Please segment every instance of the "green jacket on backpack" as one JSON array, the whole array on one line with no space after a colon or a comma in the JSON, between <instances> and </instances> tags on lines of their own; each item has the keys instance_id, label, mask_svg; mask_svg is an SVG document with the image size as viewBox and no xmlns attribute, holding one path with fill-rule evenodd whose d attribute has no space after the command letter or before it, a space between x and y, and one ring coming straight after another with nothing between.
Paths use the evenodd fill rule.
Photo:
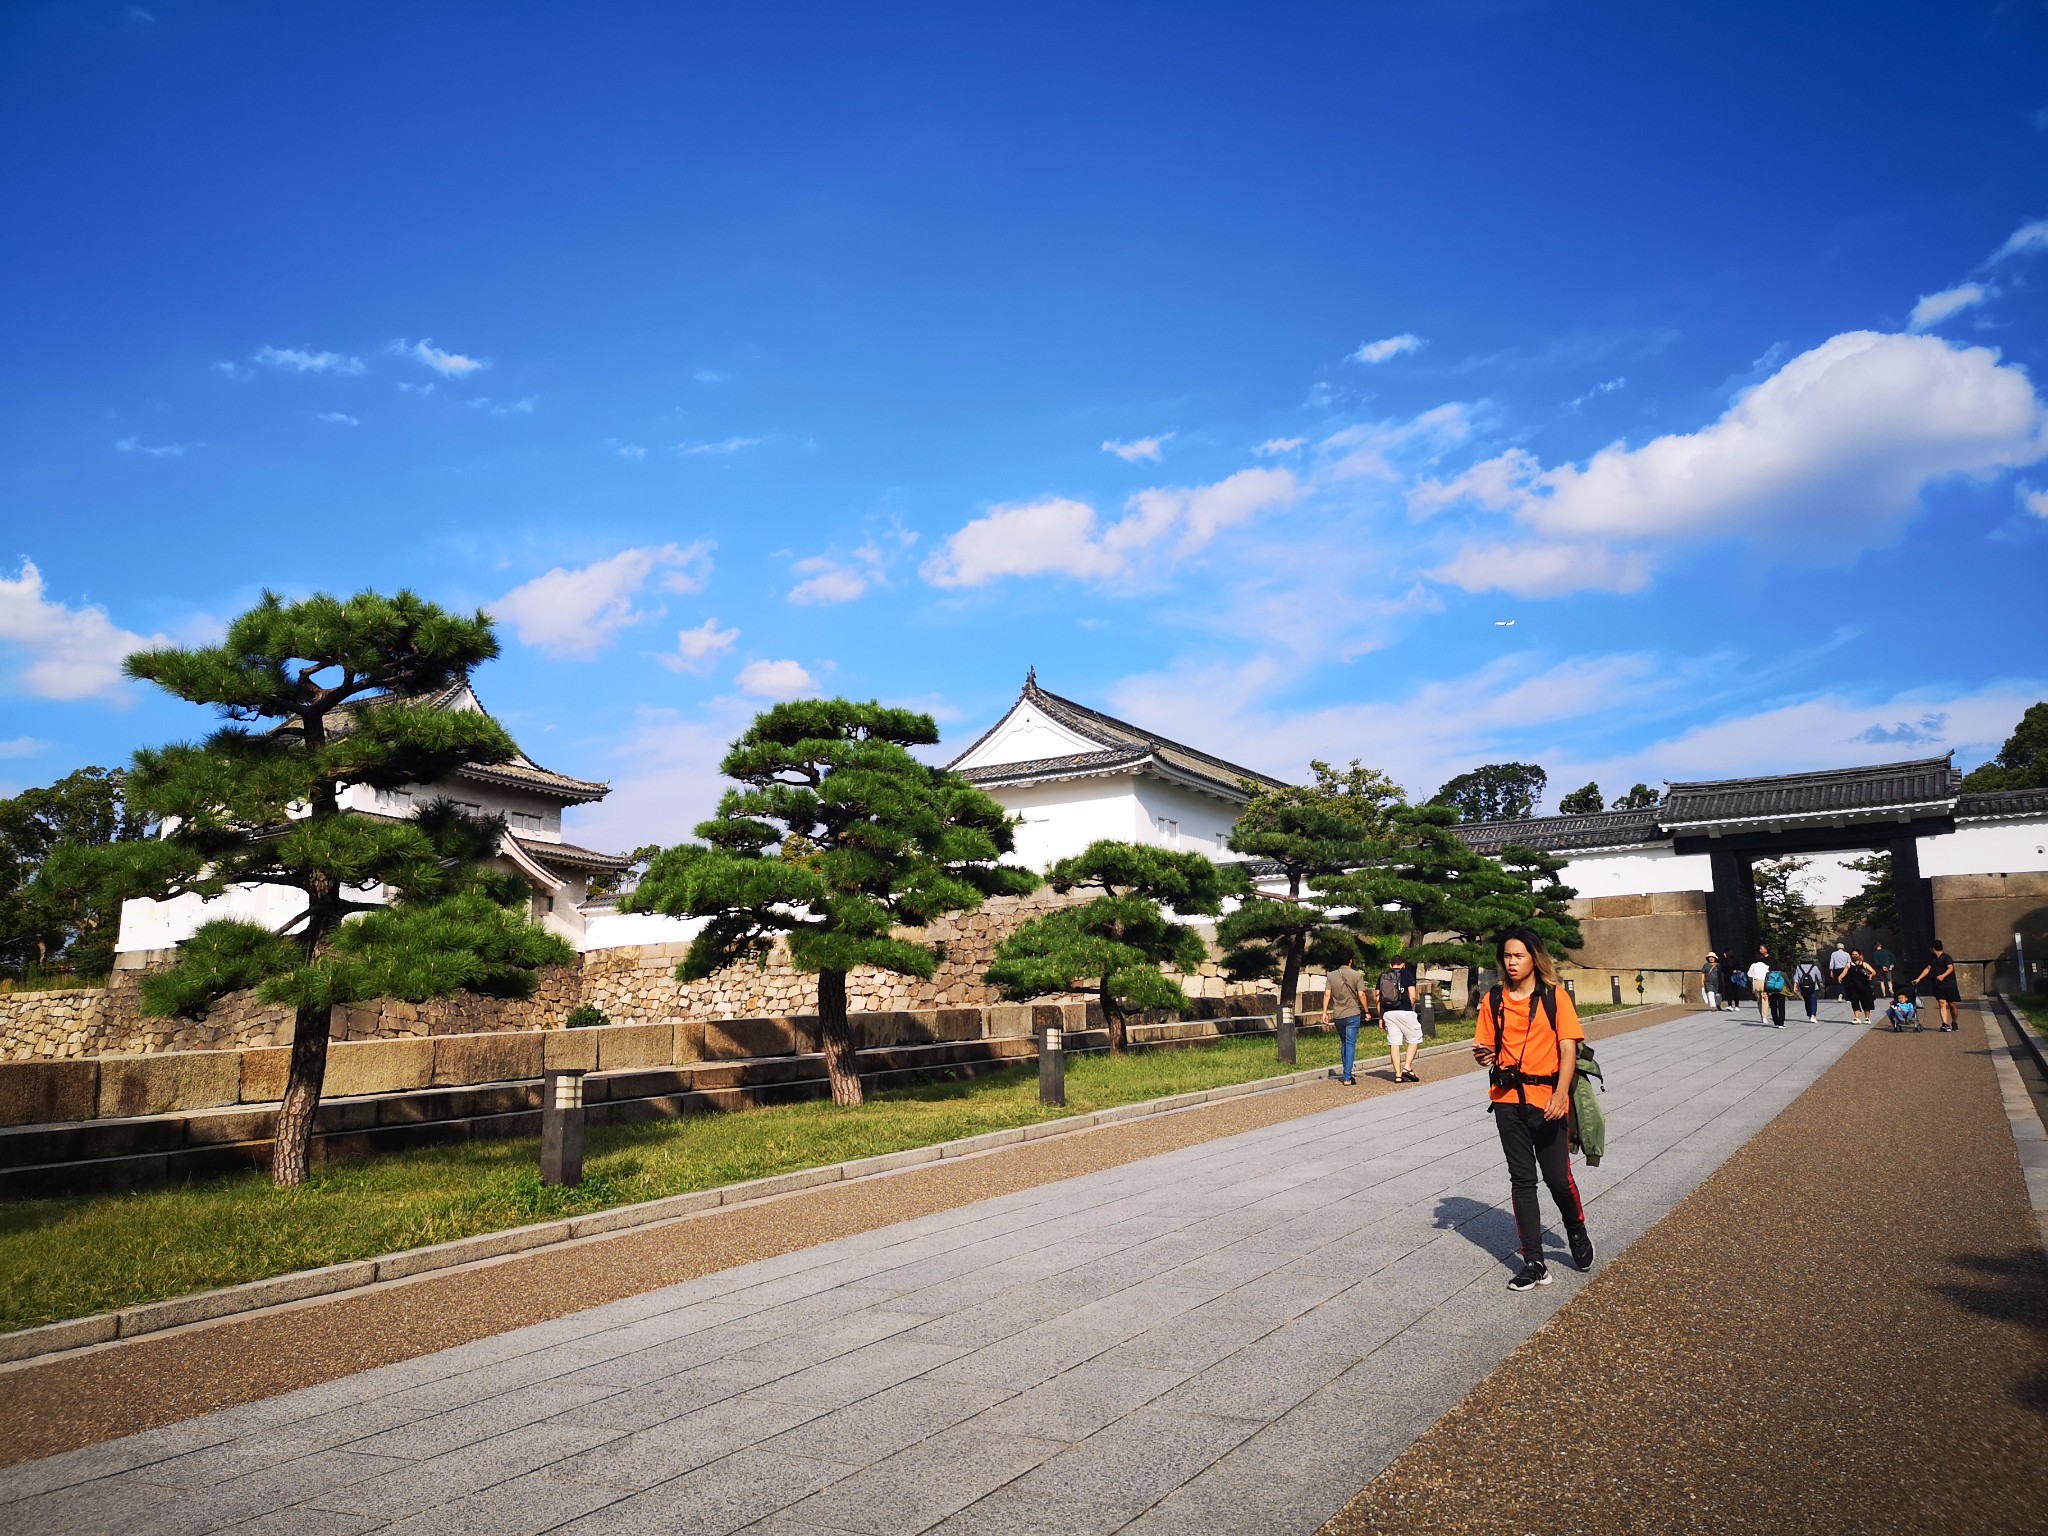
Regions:
<instances>
[{"instance_id":1,"label":"green jacket on backpack","mask_svg":"<svg viewBox=\"0 0 2048 1536\"><path fill-rule=\"evenodd\" d=\"M1571 1088L1570 1125L1570 1144L1585 1155L1588 1166L1598 1166L1605 1152L1605 1123L1595 1084L1603 1079L1603 1071L1593 1052L1591 1042L1580 1041L1578 1048L1576 1069Z\"/></svg>"}]
</instances>

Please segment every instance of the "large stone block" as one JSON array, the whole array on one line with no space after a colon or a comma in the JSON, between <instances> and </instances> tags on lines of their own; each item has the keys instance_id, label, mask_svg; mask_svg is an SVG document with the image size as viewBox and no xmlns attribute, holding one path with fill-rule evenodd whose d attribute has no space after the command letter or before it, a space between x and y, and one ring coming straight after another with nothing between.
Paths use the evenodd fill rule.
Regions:
<instances>
[{"instance_id":1,"label":"large stone block","mask_svg":"<svg viewBox=\"0 0 2048 1536\"><path fill-rule=\"evenodd\" d=\"M240 1051L201 1051L102 1057L99 1062L98 1115L105 1118L158 1114L182 1110L222 1107L240 1102Z\"/></svg>"},{"instance_id":2,"label":"large stone block","mask_svg":"<svg viewBox=\"0 0 2048 1536\"><path fill-rule=\"evenodd\" d=\"M994 1004L985 1010L987 1033L992 1038L1020 1038L1033 1033L1034 1006L1029 1004Z\"/></svg>"},{"instance_id":3,"label":"large stone block","mask_svg":"<svg viewBox=\"0 0 2048 1536\"><path fill-rule=\"evenodd\" d=\"M603 1025L588 1032L598 1036L598 1070L606 1072L657 1068L674 1064L675 1032L672 1024Z\"/></svg>"},{"instance_id":4,"label":"large stone block","mask_svg":"<svg viewBox=\"0 0 2048 1536\"><path fill-rule=\"evenodd\" d=\"M269 1103L281 1100L288 1079L291 1051L289 1047L262 1047L241 1052L240 1088L239 1097L241 1103Z\"/></svg>"},{"instance_id":5,"label":"large stone block","mask_svg":"<svg viewBox=\"0 0 2048 1536\"><path fill-rule=\"evenodd\" d=\"M982 1035L982 1010L978 1007L957 1007L938 1010L933 1029L933 1038L940 1041L955 1042L980 1039Z\"/></svg>"},{"instance_id":6,"label":"large stone block","mask_svg":"<svg viewBox=\"0 0 2048 1536\"><path fill-rule=\"evenodd\" d=\"M0 1063L0 1125L11 1126L87 1120L96 1116L98 1092L98 1062L89 1059L65 1061L28 1061Z\"/></svg>"},{"instance_id":7,"label":"large stone block","mask_svg":"<svg viewBox=\"0 0 2048 1536\"><path fill-rule=\"evenodd\" d=\"M678 1065L705 1060L705 1025L699 1021L680 1021L672 1025L675 1033L674 1050L674 1060Z\"/></svg>"},{"instance_id":8,"label":"large stone block","mask_svg":"<svg viewBox=\"0 0 2048 1536\"><path fill-rule=\"evenodd\" d=\"M417 1089L442 1080L435 1075L438 1064L435 1040L422 1038L360 1041L331 1045L325 1075L324 1095L339 1098Z\"/></svg>"},{"instance_id":9,"label":"large stone block","mask_svg":"<svg viewBox=\"0 0 2048 1536\"><path fill-rule=\"evenodd\" d=\"M705 1024L703 1058L712 1062L798 1054L802 1047L800 1033L794 1020L782 1017L722 1020Z\"/></svg>"},{"instance_id":10,"label":"large stone block","mask_svg":"<svg viewBox=\"0 0 2048 1536\"><path fill-rule=\"evenodd\" d=\"M438 1086L488 1083L536 1078L542 1073L543 1039L540 1031L438 1036L433 1039L433 1083Z\"/></svg>"},{"instance_id":11,"label":"large stone block","mask_svg":"<svg viewBox=\"0 0 2048 1536\"><path fill-rule=\"evenodd\" d=\"M543 1066L548 1071L593 1071L598 1069L599 1051L598 1031L590 1028L548 1030L543 1036Z\"/></svg>"}]
</instances>

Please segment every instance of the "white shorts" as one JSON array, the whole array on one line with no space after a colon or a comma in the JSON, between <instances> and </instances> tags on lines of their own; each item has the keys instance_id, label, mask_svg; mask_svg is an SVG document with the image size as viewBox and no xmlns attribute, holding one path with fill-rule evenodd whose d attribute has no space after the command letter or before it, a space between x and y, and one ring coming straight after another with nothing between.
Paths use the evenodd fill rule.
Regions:
<instances>
[{"instance_id":1,"label":"white shorts","mask_svg":"<svg viewBox=\"0 0 2048 1536\"><path fill-rule=\"evenodd\" d=\"M1384 1013L1382 1020L1390 1045L1405 1043L1419 1045L1422 1039L1422 1031L1418 1013L1412 1010L1390 1010Z\"/></svg>"}]
</instances>

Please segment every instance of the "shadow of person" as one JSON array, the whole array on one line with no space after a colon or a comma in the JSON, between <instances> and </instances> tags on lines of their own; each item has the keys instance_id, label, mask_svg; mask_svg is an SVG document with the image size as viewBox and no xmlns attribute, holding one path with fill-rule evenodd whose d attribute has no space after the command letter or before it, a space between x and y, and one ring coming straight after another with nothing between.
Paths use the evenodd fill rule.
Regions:
<instances>
[{"instance_id":1,"label":"shadow of person","mask_svg":"<svg viewBox=\"0 0 2048 1536\"><path fill-rule=\"evenodd\" d=\"M1951 1256L1950 1263L1983 1277L1981 1282L1939 1282L1930 1287L1936 1294L1971 1314L1993 1321L2018 1326L2048 1338L2048 1271L2039 1252L2030 1250L2002 1255L1968 1254ZM2038 1414L2048 1415L2048 1370L2036 1370L2014 1385L2014 1396L2021 1405Z\"/></svg>"},{"instance_id":2,"label":"shadow of person","mask_svg":"<svg viewBox=\"0 0 2048 1536\"><path fill-rule=\"evenodd\" d=\"M1511 1210L1464 1196L1445 1196L1438 1201L1432 1224L1439 1230L1455 1231L1472 1244L1497 1257L1510 1268L1519 1264L1519 1233Z\"/></svg>"}]
</instances>

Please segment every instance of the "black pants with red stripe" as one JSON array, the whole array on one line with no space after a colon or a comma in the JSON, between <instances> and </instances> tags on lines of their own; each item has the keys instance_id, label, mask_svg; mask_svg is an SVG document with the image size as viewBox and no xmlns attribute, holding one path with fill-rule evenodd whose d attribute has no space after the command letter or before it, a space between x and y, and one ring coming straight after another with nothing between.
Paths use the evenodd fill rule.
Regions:
<instances>
[{"instance_id":1,"label":"black pants with red stripe","mask_svg":"<svg viewBox=\"0 0 2048 1536\"><path fill-rule=\"evenodd\" d=\"M1561 1213L1568 1232L1583 1228L1586 1217L1571 1173L1566 1119L1546 1120L1541 1109L1513 1104L1494 1105L1494 1113L1509 1168L1514 1211L1525 1261L1543 1261L1542 1224L1537 1185L1539 1171Z\"/></svg>"}]
</instances>

